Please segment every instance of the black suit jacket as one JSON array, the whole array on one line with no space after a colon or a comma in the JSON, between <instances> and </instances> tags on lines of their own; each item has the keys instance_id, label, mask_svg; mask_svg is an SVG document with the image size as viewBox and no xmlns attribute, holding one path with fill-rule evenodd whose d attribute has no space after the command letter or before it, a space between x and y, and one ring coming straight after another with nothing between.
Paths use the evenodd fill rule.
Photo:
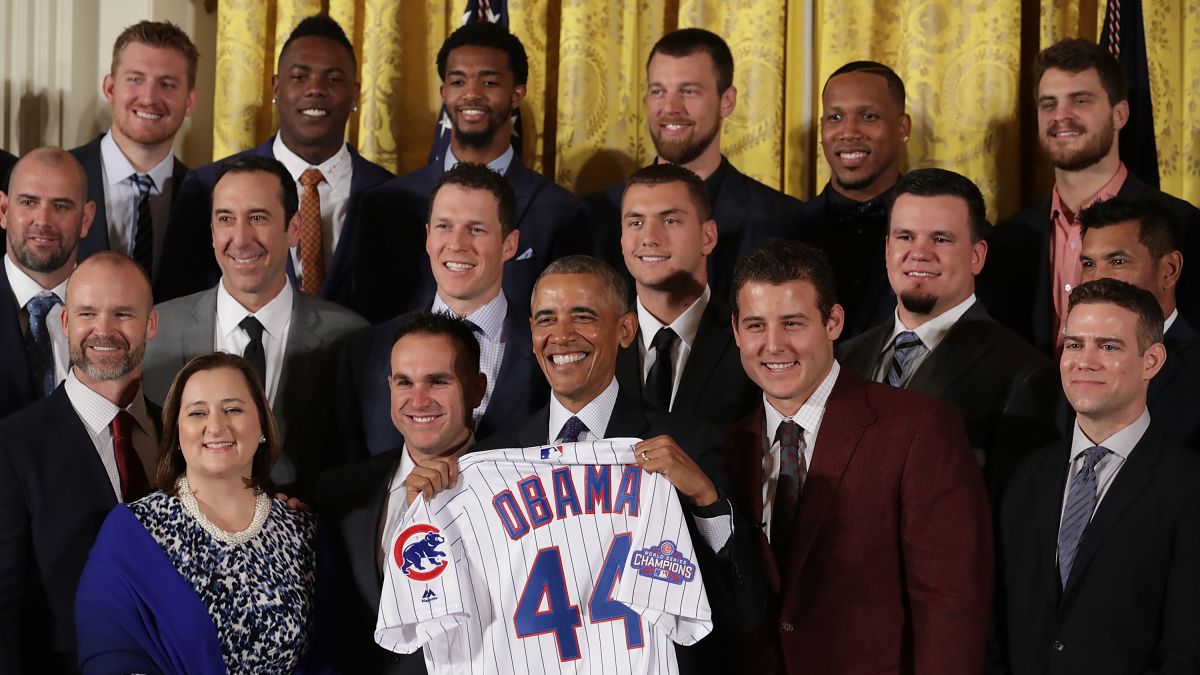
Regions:
<instances>
[{"instance_id":1,"label":"black suit jacket","mask_svg":"<svg viewBox=\"0 0 1200 675\"><path fill-rule=\"evenodd\" d=\"M104 177L101 149L101 141L104 135L102 134L94 140L70 151L83 166L87 177L88 185L87 200L95 202L95 214L87 235L78 244L78 261L81 262L95 252L109 250L110 244L107 223L105 192L106 183ZM155 268L152 276L157 279L164 266L165 246L172 224L167 222L161 226L155 222L154 233ZM179 201L183 180L189 168L175 157L171 185L172 207Z\"/></svg>"},{"instance_id":2,"label":"black suit jacket","mask_svg":"<svg viewBox=\"0 0 1200 675\"><path fill-rule=\"evenodd\" d=\"M0 418L8 415L37 399L38 395L34 390L20 319L21 308L18 307L7 275L0 269L0 349L3 356L0 360Z\"/></svg>"},{"instance_id":3,"label":"black suit jacket","mask_svg":"<svg viewBox=\"0 0 1200 675\"><path fill-rule=\"evenodd\" d=\"M12 154L4 150L0 150L0 191L8 193L8 183L11 172L16 163L18 158Z\"/></svg>"},{"instance_id":4,"label":"black suit jacket","mask_svg":"<svg viewBox=\"0 0 1200 675\"><path fill-rule=\"evenodd\" d=\"M1070 441L1064 441L1039 451L1019 468L1007 490L998 520L999 558L994 645L989 656L989 672L1017 675L1116 675L1200 672L1200 545L1200 456L1163 437L1153 421L1099 504L1081 540L1066 588L1060 588L1056 559L1057 539L1069 463Z\"/></svg>"},{"instance_id":5,"label":"black suit jacket","mask_svg":"<svg viewBox=\"0 0 1200 675\"><path fill-rule=\"evenodd\" d=\"M163 269L155 284L155 300L160 302L195 293L215 286L221 275L212 249L211 226L211 199L221 165L232 159L246 155L273 157L274 134L259 146L189 171L178 191L172 207L172 226L163 248ZM348 307L351 294L352 271L355 266L359 235L357 204L359 196L368 189L393 176L390 171L360 156L353 147L348 146L352 164L352 177L345 218L338 243L328 266L319 297ZM287 272L294 282L297 277L289 255Z\"/></svg>"},{"instance_id":6,"label":"black suit jacket","mask_svg":"<svg viewBox=\"0 0 1200 675\"><path fill-rule=\"evenodd\" d=\"M759 390L747 377L741 363L739 350L733 340L729 310L713 296L704 310L692 349L686 362L670 412L713 423L724 432L753 408L760 400ZM639 401L643 400L643 373L639 344L642 339L641 327L631 346L620 349L617 360L617 378L622 391Z\"/></svg>"},{"instance_id":7,"label":"black suit jacket","mask_svg":"<svg viewBox=\"0 0 1200 675\"><path fill-rule=\"evenodd\" d=\"M1053 363L1015 334L994 321L978 301L963 314L912 377L906 388L931 395L953 406L962 417L971 444L982 461L994 495L998 482L1034 449L1055 441L1059 436L1054 413L1060 390L1058 373ZM838 346L838 360L866 379L873 379L880 354L886 347L894 326L893 319Z\"/></svg>"},{"instance_id":8,"label":"black suit jacket","mask_svg":"<svg viewBox=\"0 0 1200 675\"><path fill-rule=\"evenodd\" d=\"M1151 380L1148 395L1148 404L1152 416L1165 436L1195 450L1200 450L1200 391L1200 337L1192 325L1180 314L1165 335L1167 360L1160 372Z\"/></svg>"},{"instance_id":9,"label":"black suit jacket","mask_svg":"<svg viewBox=\"0 0 1200 675\"><path fill-rule=\"evenodd\" d=\"M439 159L415 171L388 181L363 195L360 207L362 222L362 257L355 271L354 296L350 306L374 324L422 307L425 299L433 296L435 285L425 247L425 228L428 218L432 192L444 171L444 162ZM516 256L504 264L503 283L506 294L522 312L528 314L529 299L537 276L554 260L565 255L585 252L587 220L583 203L563 188L523 165L518 157L514 157L505 175L517 198L516 225L520 233Z\"/></svg>"},{"instance_id":10,"label":"black suit jacket","mask_svg":"<svg viewBox=\"0 0 1200 675\"><path fill-rule=\"evenodd\" d=\"M1053 353L1056 341L1054 333L1056 329L1051 291L1052 269L1050 263L1050 251L1053 233L1051 219L1052 196L1048 196L1037 204L1012 216L996 225L987 238L989 244L988 261L978 280L979 297L996 319L1024 337L1046 354ZM1130 173L1117 195L1156 195L1185 229L1184 253L1184 260L1200 260L1200 210L1188 203L1156 190ZM1194 271L1185 264L1177 292L1180 313L1200 322L1200 292L1194 290L1200 279L1193 281Z\"/></svg>"}]
</instances>

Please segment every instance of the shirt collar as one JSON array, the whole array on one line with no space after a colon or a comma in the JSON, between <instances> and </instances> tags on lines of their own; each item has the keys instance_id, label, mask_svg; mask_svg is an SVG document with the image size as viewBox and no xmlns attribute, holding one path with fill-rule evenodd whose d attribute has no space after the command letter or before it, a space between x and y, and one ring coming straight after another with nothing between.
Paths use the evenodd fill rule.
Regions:
<instances>
[{"instance_id":1,"label":"shirt collar","mask_svg":"<svg viewBox=\"0 0 1200 675\"><path fill-rule=\"evenodd\" d=\"M927 321L916 328L911 329L921 341L922 345L931 352L936 348L961 317L972 307L976 300L973 292L968 298L936 317ZM902 322L897 311L895 315L894 327L891 337L883 346L882 353L890 349L897 335L909 330Z\"/></svg>"},{"instance_id":2,"label":"shirt collar","mask_svg":"<svg viewBox=\"0 0 1200 675\"><path fill-rule=\"evenodd\" d=\"M699 329L701 319L711 297L711 290L706 286L701 296L669 325L683 343L691 349ZM645 308L639 296L636 305L642 343L647 352L652 348L651 344L656 334L664 325Z\"/></svg>"},{"instance_id":3,"label":"shirt collar","mask_svg":"<svg viewBox=\"0 0 1200 675\"><path fill-rule=\"evenodd\" d=\"M222 279L217 286L217 322L222 335L227 336L239 328L239 324L246 316L253 314L264 327L266 333L277 339L281 337L290 320L294 293L290 283L286 282L279 294L258 311L252 313L239 303L227 290Z\"/></svg>"},{"instance_id":4,"label":"shirt collar","mask_svg":"<svg viewBox=\"0 0 1200 675\"><path fill-rule=\"evenodd\" d=\"M1079 212L1099 201L1103 201L1116 197L1128 176L1128 169L1121 161L1116 172L1110 180L1089 200L1080 205ZM1062 225L1078 224L1078 212L1073 214L1072 220L1068 223L1066 219L1066 209L1062 203L1057 184L1053 188L1052 194L1051 215L1052 220Z\"/></svg>"},{"instance_id":5,"label":"shirt collar","mask_svg":"<svg viewBox=\"0 0 1200 675\"><path fill-rule=\"evenodd\" d=\"M486 339L496 342L500 342L508 307L504 292L499 292L495 298L466 316L460 317L479 327ZM444 302L439 293L437 293L431 308L431 312L443 312L458 316L460 315Z\"/></svg>"},{"instance_id":6,"label":"shirt collar","mask_svg":"<svg viewBox=\"0 0 1200 675\"><path fill-rule=\"evenodd\" d=\"M407 477L417 465L412 457L406 443L401 453L399 465L393 475L389 487L389 492L394 493L405 489L405 482ZM450 456L459 458L475 445L475 437L472 431L465 443Z\"/></svg>"},{"instance_id":7,"label":"shirt collar","mask_svg":"<svg viewBox=\"0 0 1200 675\"><path fill-rule=\"evenodd\" d=\"M1164 335L1172 327L1178 317L1178 310L1176 309L1165 319L1164 326Z\"/></svg>"},{"instance_id":8,"label":"shirt collar","mask_svg":"<svg viewBox=\"0 0 1200 675\"><path fill-rule=\"evenodd\" d=\"M64 387L69 399L87 428L93 436L98 435L110 426L113 420L122 409L97 392L89 388L78 379L72 367L64 380ZM140 382L131 403L123 409L130 413L137 425L146 433L150 433L153 428L140 388Z\"/></svg>"},{"instance_id":9,"label":"shirt collar","mask_svg":"<svg viewBox=\"0 0 1200 675\"><path fill-rule=\"evenodd\" d=\"M347 144L343 143L337 152L330 158L318 165L314 166L293 152L282 140L282 135L277 133L273 141L272 150L274 157L282 163L297 184L303 172L311 168L315 168L321 171L325 181L333 188L338 188L337 182L341 177L351 175L349 170L352 160Z\"/></svg>"},{"instance_id":10,"label":"shirt collar","mask_svg":"<svg viewBox=\"0 0 1200 675\"><path fill-rule=\"evenodd\" d=\"M810 396L800 408L795 415L788 417L776 409L767 399L764 392L765 423L764 428L769 445L773 443L779 426L784 420L793 420L805 430L815 436L819 430L828 400L840 371L840 364L834 359L829 372Z\"/></svg>"},{"instance_id":11,"label":"shirt collar","mask_svg":"<svg viewBox=\"0 0 1200 675\"><path fill-rule=\"evenodd\" d=\"M110 185L115 185L129 180L130 176L138 172L132 165L116 143L111 130L101 140L100 146L106 181ZM174 156L169 153L145 174L150 176L154 184L152 192L158 194L162 192L162 188L174 173Z\"/></svg>"},{"instance_id":12,"label":"shirt collar","mask_svg":"<svg viewBox=\"0 0 1200 675\"><path fill-rule=\"evenodd\" d=\"M1094 446L1102 446L1125 460L1127 459L1150 425L1150 416L1147 407L1136 420L1107 438L1094 442L1088 438L1079 425L1077 416L1074 426L1071 447L1071 461L1075 461L1086 450Z\"/></svg>"},{"instance_id":13,"label":"shirt collar","mask_svg":"<svg viewBox=\"0 0 1200 675\"><path fill-rule=\"evenodd\" d=\"M514 148L510 144L503 154L495 159L487 163L487 167L500 174L505 176L515 156ZM446 153L443 164L443 170L448 171L458 164L459 160L455 157L451 148L447 147Z\"/></svg>"},{"instance_id":14,"label":"shirt collar","mask_svg":"<svg viewBox=\"0 0 1200 675\"><path fill-rule=\"evenodd\" d=\"M598 396L588 403L577 413L572 413L563 406L552 393L550 399L548 441L552 441L556 439L563 426L570 417L574 416L579 418L586 426L590 434L597 438L603 438L614 410L618 394L618 386L614 375L607 387Z\"/></svg>"},{"instance_id":15,"label":"shirt collar","mask_svg":"<svg viewBox=\"0 0 1200 675\"><path fill-rule=\"evenodd\" d=\"M44 289L13 261L5 253L4 258L5 272L18 306L22 308L33 298L48 291L54 293L65 304L66 300L67 280L65 280L57 286L51 289Z\"/></svg>"}]
</instances>

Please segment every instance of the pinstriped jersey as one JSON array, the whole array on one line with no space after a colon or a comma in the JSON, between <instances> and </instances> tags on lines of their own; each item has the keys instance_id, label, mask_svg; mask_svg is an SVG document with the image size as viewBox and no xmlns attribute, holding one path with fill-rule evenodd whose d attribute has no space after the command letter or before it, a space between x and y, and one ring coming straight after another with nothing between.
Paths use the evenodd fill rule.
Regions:
<instances>
[{"instance_id":1,"label":"pinstriped jersey","mask_svg":"<svg viewBox=\"0 0 1200 675\"><path fill-rule=\"evenodd\" d=\"M632 438L474 453L461 457L458 484L427 503L418 495L394 533L383 586L375 638L382 647L407 654L422 647L430 673L676 673L677 669L673 643L692 644L712 631L711 612L676 489L663 477L643 472L635 463Z\"/></svg>"}]
</instances>

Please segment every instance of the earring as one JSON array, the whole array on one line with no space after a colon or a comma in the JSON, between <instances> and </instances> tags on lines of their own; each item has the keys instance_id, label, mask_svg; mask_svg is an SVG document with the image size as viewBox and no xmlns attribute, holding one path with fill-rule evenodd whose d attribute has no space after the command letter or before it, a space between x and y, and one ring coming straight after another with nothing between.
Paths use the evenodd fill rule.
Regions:
<instances>
[{"instance_id":1,"label":"earring","mask_svg":"<svg viewBox=\"0 0 1200 675\"><path fill-rule=\"evenodd\" d=\"M902 136L902 142L904 143L908 143L909 139L909 136L905 135L906 136Z\"/></svg>"},{"instance_id":2,"label":"earring","mask_svg":"<svg viewBox=\"0 0 1200 675\"><path fill-rule=\"evenodd\" d=\"M260 435L259 443L261 444L266 442L266 439L265 434L261 436Z\"/></svg>"},{"instance_id":3,"label":"earring","mask_svg":"<svg viewBox=\"0 0 1200 675\"><path fill-rule=\"evenodd\" d=\"M358 107L357 105L353 105L352 108L352 112L356 112L358 111Z\"/></svg>"},{"instance_id":4,"label":"earring","mask_svg":"<svg viewBox=\"0 0 1200 675\"><path fill-rule=\"evenodd\" d=\"M274 98L274 96L271 100L272 105L277 105L277 98Z\"/></svg>"}]
</instances>

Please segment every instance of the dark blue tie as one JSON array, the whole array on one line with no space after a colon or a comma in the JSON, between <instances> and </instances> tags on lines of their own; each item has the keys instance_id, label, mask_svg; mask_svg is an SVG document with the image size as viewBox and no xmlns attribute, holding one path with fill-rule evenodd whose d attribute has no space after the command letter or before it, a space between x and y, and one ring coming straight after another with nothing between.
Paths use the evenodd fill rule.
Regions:
<instances>
[{"instance_id":1,"label":"dark blue tie","mask_svg":"<svg viewBox=\"0 0 1200 675\"><path fill-rule=\"evenodd\" d=\"M29 331L26 343L26 349L31 371L34 390L41 397L49 396L55 386L55 373L53 353L47 322L47 316L54 306L62 303L56 293L34 296L25 306L29 321Z\"/></svg>"},{"instance_id":2,"label":"dark blue tie","mask_svg":"<svg viewBox=\"0 0 1200 675\"><path fill-rule=\"evenodd\" d=\"M807 474L807 468L803 454L805 446L802 427L793 421L785 420L780 425L776 434L780 445L780 467L772 513L771 534L771 543L776 555L777 561L782 563L786 560L797 502Z\"/></svg>"},{"instance_id":3,"label":"dark blue tie","mask_svg":"<svg viewBox=\"0 0 1200 675\"><path fill-rule=\"evenodd\" d=\"M904 379L908 362L918 349L924 348L920 339L913 331L905 331L895 337L892 364L887 377L888 384L899 388Z\"/></svg>"},{"instance_id":4,"label":"dark blue tie","mask_svg":"<svg viewBox=\"0 0 1200 675\"><path fill-rule=\"evenodd\" d=\"M578 442L580 435L588 430L585 424L576 416L571 416L563 426L558 438L563 442L571 443Z\"/></svg>"},{"instance_id":5,"label":"dark blue tie","mask_svg":"<svg viewBox=\"0 0 1200 675\"><path fill-rule=\"evenodd\" d=\"M153 227L150 209L149 196L154 184L153 179L148 175L135 173L129 177L138 193L138 199L135 212L133 259L141 265L148 274L152 274L153 248Z\"/></svg>"},{"instance_id":6,"label":"dark blue tie","mask_svg":"<svg viewBox=\"0 0 1200 675\"><path fill-rule=\"evenodd\" d=\"M1061 583L1065 588L1082 537L1098 502L1095 468L1099 461L1110 451L1102 446L1094 446L1085 450L1083 466L1071 481L1065 503L1058 538L1058 561Z\"/></svg>"}]
</instances>

